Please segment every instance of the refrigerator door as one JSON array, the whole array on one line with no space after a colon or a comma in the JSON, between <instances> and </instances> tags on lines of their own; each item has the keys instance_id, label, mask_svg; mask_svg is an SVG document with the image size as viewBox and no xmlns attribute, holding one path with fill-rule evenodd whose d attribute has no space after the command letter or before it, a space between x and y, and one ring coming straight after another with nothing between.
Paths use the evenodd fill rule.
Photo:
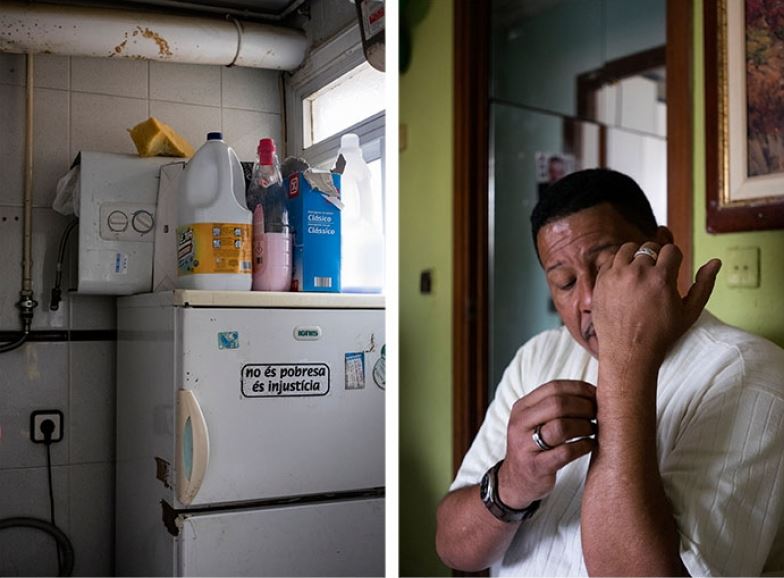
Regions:
<instances>
[{"instance_id":1,"label":"refrigerator door","mask_svg":"<svg viewBox=\"0 0 784 578\"><path fill-rule=\"evenodd\" d=\"M384 487L384 383L373 372L383 362L384 310L184 308L178 310L178 345L182 362L178 378L176 468L178 508L371 488Z\"/></svg>"},{"instance_id":2,"label":"refrigerator door","mask_svg":"<svg viewBox=\"0 0 784 578\"><path fill-rule=\"evenodd\" d=\"M184 515L178 542L178 576L382 576L384 572L384 499L378 498L293 505L253 510L238 510L213 514Z\"/></svg>"}]
</instances>

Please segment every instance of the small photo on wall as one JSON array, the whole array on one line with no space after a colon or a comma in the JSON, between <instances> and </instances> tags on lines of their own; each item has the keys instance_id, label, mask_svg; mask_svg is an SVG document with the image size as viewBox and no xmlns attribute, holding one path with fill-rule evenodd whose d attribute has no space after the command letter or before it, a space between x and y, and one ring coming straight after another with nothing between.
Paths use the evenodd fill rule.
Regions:
<instances>
[{"instance_id":1,"label":"small photo on wall","mask_svg":"<svg viewBox=\"0 0 784 578\"><path fill-rule=\"evenodd\" d=\"M575 170L575 160L573 155L559 153L537 152L535 156L537 185L539 199L547 188L561 178Z\"/></svg>"}]
</instances>

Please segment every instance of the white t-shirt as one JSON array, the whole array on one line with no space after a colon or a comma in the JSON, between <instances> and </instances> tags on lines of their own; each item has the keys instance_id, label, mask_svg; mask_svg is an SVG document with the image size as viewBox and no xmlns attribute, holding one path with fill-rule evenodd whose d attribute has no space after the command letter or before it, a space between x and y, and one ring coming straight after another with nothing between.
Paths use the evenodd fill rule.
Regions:
<instances>
[{"instance_id":1,"label":"white t-shirt","mask_svg":"<svg viewBox=\"0 0 784 578\"><path fill-rule=\"evenodd\" d=\"M657 398L657 446L659 470L681 535L681 558L691 576L747 576L784 573L784 350L767 341L724 324L705 311L697 322L678 342L659 370ZM571 337L566 327L541 333L522 346L506 370L478 434L462 464L451 490L479 483L486 470L505 456L507 422L513 402L552 379L579 379L596 385L598 362ZM581 498L589 461L587 454L558 471L556 486L532 518L523 522L503 559L492 567L491 574L499 576L587 576L581 548L580 527ZM608 512L607 522L612 524L612 512Z\"/></svg>"}]
</instances>

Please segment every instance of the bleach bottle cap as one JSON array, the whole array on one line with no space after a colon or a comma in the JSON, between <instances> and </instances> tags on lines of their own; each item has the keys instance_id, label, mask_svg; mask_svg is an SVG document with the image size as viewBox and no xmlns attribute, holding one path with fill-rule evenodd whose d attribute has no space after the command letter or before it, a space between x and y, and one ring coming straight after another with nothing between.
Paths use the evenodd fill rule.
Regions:
<instances>
[{"instance_id":1,"label":"bleach bottle cap","mask_svg":"<svg viewBox=\"0 0 784 578\"><path fill-rule=\"evenodd\" d=\"M359 148L360 143L359 136L353 133L347 133L342 136L340 143L341 148Z\"/></svg>"},{"instance_id":2,"label":"bleach bottle cap","mask_svg":"<svg viewBox=\"0 0 784 578\"><path fill-rule=\"evenodd\" d=\"M269 138L264 138L259 141L257 152L259 159L261 165L273 165L273 155L276 151L276 147L273 139Z\"/></svg>"}]
</instances>

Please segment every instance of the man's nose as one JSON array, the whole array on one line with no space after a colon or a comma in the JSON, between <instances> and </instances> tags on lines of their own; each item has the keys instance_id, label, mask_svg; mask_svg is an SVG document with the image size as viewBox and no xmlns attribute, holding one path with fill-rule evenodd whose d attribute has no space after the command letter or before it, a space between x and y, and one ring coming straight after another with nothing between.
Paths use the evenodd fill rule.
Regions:
<instances>
[{"instance_id":1,"label":"man's nose","mask_svg":"<svg viewBox=\"0 0 784 578\"><path fill-rule=\"evenodd\" d=\"M595 275L583 275L578 281L578 292L579 306L582 311L590 312L592 308L592 298L595 282Z\"/></svg>"}]
</instances>

